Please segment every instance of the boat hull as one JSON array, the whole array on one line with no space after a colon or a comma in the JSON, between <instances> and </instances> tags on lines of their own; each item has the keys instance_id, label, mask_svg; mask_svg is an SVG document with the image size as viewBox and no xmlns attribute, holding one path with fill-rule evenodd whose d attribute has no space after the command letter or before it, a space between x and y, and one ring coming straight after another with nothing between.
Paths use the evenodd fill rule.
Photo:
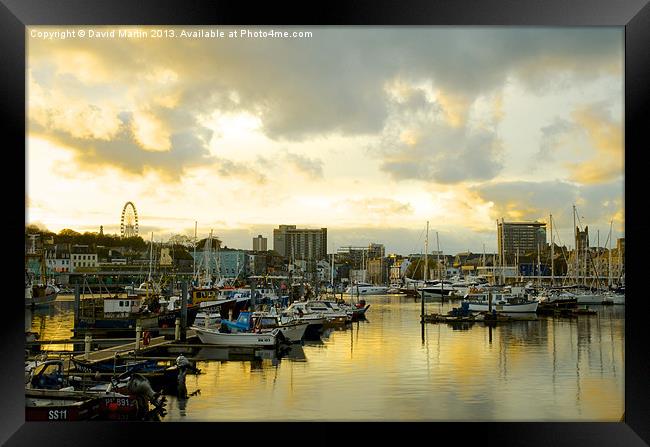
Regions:
<instances>
[{"instance_id":1,"label":"boat hull","mask_svg":"<svg viewBox=\"0 0 650 447\"><path fill-rule=\"evenodd\" d=\"M536 313L539 302L535 301L534 302L518 304L493 304L492 309L499 313ZM488 303L475 303L469 302L469 311L474 312L489 312Z\"/></svg>"},{"instance_id":2,"label":"boat hull","mask_svg":"<svg viewBox=\"0 0 650 447\"><path fill-rule=\"evenodd\" d=\"M307 329L310 325L309 323L300 323L286 326L282 326L278 327L282 333L285 338L289 341L293 343L297 343L301 341L304 337Z\"/></svg>"},{"instance_id":3,"label":"boat hull","mask_svg":"<svg viewBox=\"0 0 650 447\"><path fill-rule=\"evenodd\" d=\"M176 319L181 317L181 309L172 311L166 311L157 315L153 314L145 317L107 318L94 318L80 317L77 322L76 329L92 329L115 330L123 330L128 329L135 330L138 326L145 330L151 330L159 328L174 328ZM199 310L199 306L193 306L187 308L187 326L193 325Z\"/></svg>"},{"instance_id":4,"label":"boat hull","mask_svg":"<svg viewBox=\"0 0 650 447\"><path fill-rule=\"evenodd\" d=\"M248 333L244 332L234 333L222 333L215 330L207 329L194 326L193 327L202 343L207 344L226 346L264 347L267 348L272 348L276 346L278 342L276 335L271 333L265 334Z\"/></svg>"},{"instance_id":5,"label":"boat hull","mask_svg":"<svg viewBox=\"0 0 650 447\"><path fill-rule=\"evenodd\" d=\"M35 286L33 286L32 289L26 288L25 297L25 307L32 307L45 306L50 305L55 302L57 297L59 293L59 289L51 286L47 286L46 288Z\"/></svg>"},{"instance_id":6,"label":"boat hull","mask_svg":"<svg viewBox=\"0 0 650 447\"><path fill-rule=\"evenodd\" d=\"M382 286L374 286L370 287L355 287L346 289L345 293L355 295L373 295L386 294L388 290L388 287Z\"/></svg>"},{"instance_id":7,"label":"boat hull","mask_svg":"<svg viewBox=\"0 0 650 447\"><path fill-rule=\"evenodd\" d=\"M137 418L140 412L137 399L132 396L112 392L90 393L75 391L35 390L26 390L26 400L25 415L26 421L80 421L97 419L101 420L120 419L132 419Z\"/></svg>"},{"instance_id":8,"label":"boat hull","mask_svg":"<svg viewBox=\"0 0 650 447\"><path fill-rule=\"evenodd\" d=\"M426 288L421 288L420 292L424 291L425 297L429 296L436 297L448 297L454 293L455 291L452 289L427 288Z\"/></svg>"},{"instance_id":9,"label":"boat hull","mask_svg":"<svg viewBox=\"0 0 650 447\"><path fill-rule=\"evenodd\" d=\"M615 305L624 305L625 303L625 295L617 294L618 295L613 295L609 297Z\"/></svg>"},{"instance_id":10,"label":"boat hull","mask_svg":"<svg viewBox=\"0 0 650 447\"><path fill-rule=\"evenodd\" d=\"M576 295L577 304L590 304L594 305L603 304L612 304L612 299L604 295L600 294L587 294L583 295Z\"/></svg>"}]
</instances>

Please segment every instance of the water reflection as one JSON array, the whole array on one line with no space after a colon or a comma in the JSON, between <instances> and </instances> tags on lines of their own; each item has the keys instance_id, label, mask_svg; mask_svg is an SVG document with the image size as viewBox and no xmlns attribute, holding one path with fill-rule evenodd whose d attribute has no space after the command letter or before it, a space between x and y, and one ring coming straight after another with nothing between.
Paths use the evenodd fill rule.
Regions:
<instances>
[{"instance_id":1,"label":"water reflection","mask_svg":"<svg viewBox=\"0 0 650 447\"><path fill-rule=\"evenodd\" d=\"M618 421L623 413L624 306L592 306L598 314L569 318L538 317L535 321L520 321L493 326L480 323L442 324L420 324L420 302L406 296L365 297L371 306L368 317L372 322L354 323L346 328L329 330L321 341L293 345L284 352L260 351L252 355L223 348L202 348L194 355L203 374L187 376L188 399L181 401L169 395L168 413L163 421L288 420L403 420L528 421L545 420ZM57 308L30 316L32 330L69 336L73 320L68 310ZM445 313L456 304L426 302L426 312Z\"/></svg>"},{"instance_id":2,"label":"water reflection","mask_svg":"<svg viewBox=\"0 0 650 447\"><path fill-rule=\"evenodd\" d=\"M74 325L74 302L57 298L57 301L51 305L47 306L25 309L25 324L26 332L32 332L37 334L39 340L69 340L73 335L72 329ZM41 347L42 350L73 350L73 344L46 344Z\"/></svg>"}]
</instances>

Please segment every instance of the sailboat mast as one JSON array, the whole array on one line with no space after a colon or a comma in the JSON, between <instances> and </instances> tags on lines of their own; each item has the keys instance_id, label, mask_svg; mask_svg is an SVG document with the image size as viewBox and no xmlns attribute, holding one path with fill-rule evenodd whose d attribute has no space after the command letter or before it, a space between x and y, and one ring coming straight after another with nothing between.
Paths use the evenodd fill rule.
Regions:
<instances>
[{"instance_id":1,"label":"sailboat mast","mask_svg":"<svg viewBox=\"0 0 650 447\"><path fill-rule=\"evenodd\" d=\"M153 254L153 232L151 233L150 252L150 256L149 271L148 280L151 281L152 279L152 274Z\"/></svg>"},{"instance_id":2,"label":"sailboat mast","mask_svg":"<svg viewBox=\"0 0 650 447\"><path fill-rule=\"evenodd\" d=\"M439 239L438 233L436 230L436 238L437 252L436 257L437 263L436 265L438 273L438 279L441 279L442 274L442 270L440 264L440 258Z\"/></svg>"},{"instance_id":3,"label":"sailboat mast","mask_svg":"<svg viewBox=\"0 0 650 447\"><path fill-rule=\"evenodd\" d=\"M426 229L425 246L424 267L423 275L424 281L424 286L426 286L426 284L428 273L428 245L429 225L429 221L427 221L426 224Z\"/></svg>"},{"instance_id":4,"label":"sailboat mast","mask_svg":"<svg viewBox=\"0 0 650 447\"><path fill-rule=\"evenodd\" d=\"M196 254L197 234L197 221L195 221L195 228L193 250L194 248L193 265L193 279L195 279L197 274L196 271Z\"/></svg>"},{"instance_id":5,"label":"sailboat mast","mask_svg":"<svg viewBox=\"0 0 650 447\"><path fill-rule=\"evenodd\" d=\"M501 281L500 281L503 285L505 282L505 272L504 268L506 264L505 253L505 224L503 216L501 219L501 241L502 241L500 253L501 259Z\"/></svg>"},{"instance_id":6,"label":"sailboat mast","mask_svg":"<svg viewBox=\"0 0 650 447\"><path fill-rule=\"evenodd\" d=\"M587 283L587 259L589 255L589 245L588 236L586 235L587 236L587 240L586 241L583 259L583 283L586 287Z\"/></svg>"},{"instance_id":7,"label":"sailboat mast","mask_svg":"<svg viewBox=\"0 0 650 447\"><path fill-rule=\"evenodd\" d=\"M485 245L483 242L483 253L482 266L485 267Z\"/></svg>"},{"instance_id":8,"label":"sailboat mast","mask_svg":"<svg viewBox=\"0 0 650 447\"><path fill-rule=\"evenodd\" d=\"M517 247L516 255L515 259L516 269L516 279L518 283L519 281L519 247Z\"/></svg>"},{"instance_id":9,"label":"sailboat mast","mask_svg":"<svg viewBox=\"0 0 650 447\"><path fill-rule=\"evenodd\" d=\"M622 274L623 276L622 267L622 250L619 249L619 247L617 247L618 257L618 272L619 284L623 285L622 284Z\"/></svg>"},{"instance_id":10,"label":"sailboat mast","mask_svg":"<svg viewBox=\"0 0 650 447\"><path fill-rule=\"evenodd\" d=\"M597 229L597 255L596 274L596 278L598 278L598 282L599 282L600 268L600 257L601 251L600 253L599 236L599 229ZM598 287L600 287L600 284L598 284Z\"/></svg>"},{"instance_id":11,"label":"sailboat mast","mask_svg":"<svg viewBox=\"0 0 650 447\"><path fill-rule=\"evenodd\" d=\"M539 243L538 244L538 253L537 272L539 280L539 286L541 286L541 256L541 247Z\"/></svg>"},{"instance_id":12,"label":"sailboat mast","mask_svg":"<svg viewBox=\"0 0 650 447\"><path fill-rule=\"evenodd\" d=\"M612 273L611 264L611 254L612 232L612 227L613 221L614 220L610 221L610 230L608 238L609 242L608 251L608 287L611 287L612 283L612 276L611 271Z\"/></svg>"},{"instance_id":13,"label":"sailboat mast","mask_svg":"<svg viewBox=\"0 0 650 447\"><path fill-rule=\"evenodd\" d=\"M575 255L575 280L576 286L578 283L578 270L579 266L578 253L578 242L577 229L575 219L575 214L576 212L575 205L573 205L573 221L574 233Z\"/></svg>"},{"instance_id":14,"label":"sailboat mast","mask_svg":"<svg viewBox=\"0 0 650 447\"><path fill-rule=\"evenodd\" d=\"M555 285L554 284L554 241L553 230L553 226L552 213L551 215L550 213L549 218L551 237L551 286Z\"/></svg>"}]
</instances>

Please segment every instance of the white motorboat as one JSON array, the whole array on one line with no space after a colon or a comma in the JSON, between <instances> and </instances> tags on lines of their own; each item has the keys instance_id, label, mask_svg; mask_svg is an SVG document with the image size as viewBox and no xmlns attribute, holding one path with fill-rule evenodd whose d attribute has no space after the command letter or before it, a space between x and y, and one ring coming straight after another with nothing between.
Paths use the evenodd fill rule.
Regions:
<instances>
[{"instance_id":1,"label":"white motorboat","mask_svg":"<svg viewBox=\"0 0 650 447\"><path fill-rule=\"evenodd\" d=\"M387 289L386 293L389 294L396 294L400 293L401 285L402 284L391 284L389 288Z\"/></svg>"},{"instance_id":2,"label":"white motorboat","mask_svg":"<svg viewBox=\"0 0 650 447\"><path fill-rule=\"evenodd\" d=\"M278 334L281 333L280 329L274 329L270 332L266 333L236 332L238 333L225 333L218 330L204 327L192 326L191 329L195 330L202 343L207 344L226 346L255 347L262 347L271 348L276 347L279 342Z\"/></svg>"},{"instance_id":3,"label":"white motorboat","mask_svg":"<svg viewBox=\"0 0 650 447\"><path fill-rule=\"evenodd\" d=\"M358 283L348 287L345 291L345 293L355 295L367 295L382 294L386 294L389 288L385 286L378 286L368 283Z\"/></svg>"},{"instance_id":4,"label":"white motorboat","mask_svg":"<svg viewBox=\"0 0 650 447\"><path fill-rule=\"evenodd\" d=\"M331 309L335 313L345 312L351 319L355 321L360 318L364 316L370 305L366 305L365 300L361 300L359 304L353 305L345 303L340 303L335 301L329 300L318 300L319 303L322 303Z\"/></svg>"},{"instance_id":5,"label":"white motorboat","mask_svg":"<svg viewBox=\"0 0 650 447\"><path fill-rule=\"evenodd\" d=\"M465 296L463 302L469 303L469 310L473 312L488 312L490 307L488 301L490 294L492 298L492 310L501 313L535 313L539 304L538 300L532 300L521 294L518 288L513 288L511 292L502 291L500 292L496 291L491 293L487 292L475 293L470 293Z\"/></svg>"},{"instance_id":6,"label":"white motorboat","mask_svg":"<svg viewBox=\"0 0 650 447\"><path fill-rule=\"evenodd\" d=\"M282 322L278 316L265 312L254 312L252 315L252 319L253 331L259 331L264 332L269 330L278 329L282 332L284 338L293 343L300 342L303 338L310 323L293 320Z\"/></svg>"},{"instance_id":7,"label":"white motorboat","mask_svg":"<svg viewBox=\"0 0 650 447\"><path fill-rule=\"evenodd\" d=\"M418 289L420 293L424 292L426 298L427 295L434 297L448 297L456 291L452 286L453 283L451 281L443 280L436 280L434 281L427 281L426 285L423 286Z\"/></svg>"},{"instance_id":8,"label":"white motorboat","mask_svg":"<svg viewBox=\"0 0 650 447\"><path fill-rule=\"evenodd\" d=\"M328 319L328 323L343 323L351 321L351 317L345 310L335 307L332 302L316 300L305 301L305 308L311 313L319 314Z\"/></svg>"}]
</instances>

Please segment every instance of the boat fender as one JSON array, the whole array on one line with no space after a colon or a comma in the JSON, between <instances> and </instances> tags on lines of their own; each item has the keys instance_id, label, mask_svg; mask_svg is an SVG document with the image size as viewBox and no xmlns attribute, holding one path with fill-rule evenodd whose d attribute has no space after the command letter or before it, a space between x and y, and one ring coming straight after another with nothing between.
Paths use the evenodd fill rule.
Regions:
<instances>
[{"instance_id":1,"label":"boat fender","mask_svg":"<svg viewBox=\"0 0 650 447\"><path fill-rule=\"evenodd\" d=\"M151 336L150 332L148 331L144 331L143 334L143 344L144 346L148 346L150 344Z\"/></svg>"}]
</instances>

